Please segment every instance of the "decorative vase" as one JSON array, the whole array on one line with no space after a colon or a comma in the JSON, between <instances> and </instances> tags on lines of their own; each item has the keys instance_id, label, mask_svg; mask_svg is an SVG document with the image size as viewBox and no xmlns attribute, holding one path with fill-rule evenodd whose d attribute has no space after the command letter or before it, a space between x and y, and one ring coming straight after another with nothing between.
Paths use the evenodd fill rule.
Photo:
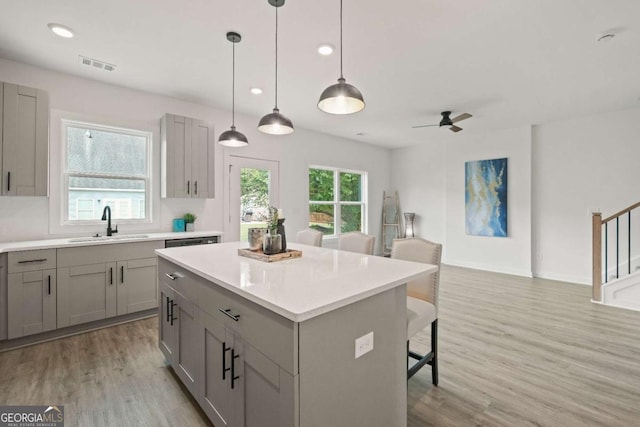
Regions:
<instances>
[{"instance_id":1,"label":"decorative vase","mask_svg":"<svg viewBox=\"0 0 640 427\"><path fill-rule=\"evenodd\" d=\"M195 231L195 226L193 222L189 223L186 223L186 231Z\"/></svg>"},{"instance_id":2,"label":"decorative vase","mask_svg":"<svg viewBox=\"0 0 640 427\"><path fill-rule=\"evenodd\" d=\"M248 228L248 237L249 249L253 251L259 250L263 248L263 243L267 230L266 228Z\"/></svg>"},{"instance_id":3,"label":"decorative vase","mask_svg":"<svg viewBox=\"0 0 640 427\"><path fill-rule=\"evenodd\" d=\"M286 238L284 224L283 224L285 220L283 217L282 219L278 219L277 234L281 234L282 246L281 251L284 252L287 250Z\"/></svg>"},{"instance_id":4,"label":"decorative vase","mask_svg":"<svg viewBox=\"0 0 640 427\"><path fill-rule=\"evenodd\" d=\"M264 236L263 246L263 250L264 254L270 255L275 254L282 252L282 236L276 233L274 234L269 233Z\"/></svg>"}]
</instances>

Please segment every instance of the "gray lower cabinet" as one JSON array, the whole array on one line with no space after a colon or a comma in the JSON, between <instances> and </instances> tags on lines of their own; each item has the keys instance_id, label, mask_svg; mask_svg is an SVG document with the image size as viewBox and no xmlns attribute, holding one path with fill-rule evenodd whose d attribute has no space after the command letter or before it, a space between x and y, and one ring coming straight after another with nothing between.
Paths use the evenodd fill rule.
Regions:
<instances>
[{"instance_id":1,"label":"gray lower cabinet","mask_svg":"<svg viewBox=\"0 0 640 427\"><path fill-rule=\"evenodd\" d=\"M7 338L12 339L56 329L56 249L48 250L20 251L8 253L7 278Z\"/></svg>"},{"instance_id":2,"label":"gray lower cabinet","mask_svg":"<svg viewBox=\"0 0 640 427\"><path fill-rule=\"evenodd\" d=\"M291 369L294 365L289 361L295 356L281 354L293 352L293 330L282 326L283 319L265 319L266 310L253 304L214 289L209 283L161 259L158 268L160 304L159 346L179 377L195 398L215 426L278 427L298 426L295 405L297 391L297 378L273 360L280 360ZM283 331L290 336L291 345L285 345L283 351L272 351L272 346L276 346L284 340L276 335ZM234 321L232 316L239 316L242 321ZM264 341L271 344L258 349ZM229 310L228 315L221 312L220 308ZM255 341L255 346L251 339L258 336Z\"/></svg>"},{"instance_id":3,"label":"gray lower cabinet","mask_svg":"<svg viewBox=\"0 0 640 427\"><path fill-rule=\"evenodd\" d=\"M241 336L225 328L206 313L201 313L203 318L204 349L202 364L203 381L200 387L199 403L215 426L221 425L255 427L287 427L296 425L294 417L294 393L296 389L293 375L285 371L262 353L243 340Z\"/></svg>"},{"instance_id":4,"label":"gray lower cabinet","mask_svg":"<svg viewBox=\"0 0 640 427\"><path fill-rule=\"evenodd\" d=\"M173 288L163 281L167 280L160 279L160 301L161 305L159 323L159 336L160 347L166 358L170 362L179 378L194 396L197 395L198 384L200 380L200 356L198 340L199 334L199 311L196 305Z\"/></svg>"},{"instance_id":5,"label":"gray lower cabinet","mask_svg":"<svg viewBox=\"0 0 640 427\"><path fill-rule=\"evenodd\" d=\"M57 324L59 328L136 312L157 307L157 286L155 249L164 246L158 242L140 242L83 247L78 247L58 249L58 297Z\"/></svg>"}]
</instances>

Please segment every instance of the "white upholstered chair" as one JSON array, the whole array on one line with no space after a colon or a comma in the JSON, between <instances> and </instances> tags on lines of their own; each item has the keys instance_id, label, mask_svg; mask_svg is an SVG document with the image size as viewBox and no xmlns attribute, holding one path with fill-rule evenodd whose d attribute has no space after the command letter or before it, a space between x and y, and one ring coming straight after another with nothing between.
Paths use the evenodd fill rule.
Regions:
<instances>
[{"instance_id":1,"label":"white upholstered chair","mask_svg":"<svg viewBox=\"0 0 640 427\"><path fill-rule=\"evenodd\" d=\"M372 256L375 242L375 236L370 236L357 231L343 234L340 235L338 243L338 250L341 250L371 255Z\"/></svg>"},{"instance_id":2,"label":"white upholstered chair","mask_svg":"<svg viewBox=\"0 0 640 427\"><path fill-rule=\"evenodd\" d=\"M322 241L323 233L317 230L312 229L308 228L298 232L296 238L297 243L306 245L315 246L319 247L322 246Z\"/></svg>"},{"instance_id":3,"label":"white upholstered chair","mask_svg":"<svg viewBox=\"0 0 640 427\"><path fill-rule=\"evenodd\" d=\"M419 238L410 238L408 239L394 239L391 254L392 258L437 265L439 270L425 277L407 283L407 349L408 357L418 360L415 364L408 368L408 378L412 377L423 365L428 364L432 366L432 383L437 386L438 382L438 365L437 358L438 294L442 249L442 245ZM425 355L417 354L409 349L409 342L412 337L431 324L431 351Z\"/></svg>"}]
</instances>

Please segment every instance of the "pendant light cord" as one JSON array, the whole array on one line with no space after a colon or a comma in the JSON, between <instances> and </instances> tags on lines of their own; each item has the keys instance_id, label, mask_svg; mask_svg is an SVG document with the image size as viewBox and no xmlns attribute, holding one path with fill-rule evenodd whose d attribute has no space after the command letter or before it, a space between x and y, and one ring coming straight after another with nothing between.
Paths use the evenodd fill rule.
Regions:
<instances>
[{"instance_id":1,"label":"pendant light cord","mask_svg":"<svg viewBox=\"0 0 640 427\"><path fill-rule=\"evenodd\" d=\"M343 25L343 0L340 0L340 77L343 78Z\"/></svg>"},{"instance_id":2,"label":"pendant light cord","mask_svg":"<svg viewBox=\"0 0 640 427\"><path fill-rule=\"evenodd\" d=\"M278 6L275 7L276 15L275 38L275 107L277 110L278 94Z\"/></svg>"},{"instance_id":3,"label":"pendant light cord","mask_svg":"<svg viewBox=\"0 0 640 427\"><path fill-rule=\"evenodd\" d=\"M236 42L232 42L232 127L235 127L235 46Z\"/></svg>"}]
</instances>

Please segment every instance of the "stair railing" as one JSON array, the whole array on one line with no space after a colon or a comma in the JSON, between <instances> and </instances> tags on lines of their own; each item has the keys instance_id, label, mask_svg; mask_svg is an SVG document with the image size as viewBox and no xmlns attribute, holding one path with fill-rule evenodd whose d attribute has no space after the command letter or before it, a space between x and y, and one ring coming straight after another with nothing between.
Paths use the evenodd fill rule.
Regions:
<instances>
[{"instance_id":1,"label":"stair railing","mask_svg":"<svg viewBox=\"0 0 640 427\"><path fill-rule=\"evenodd\" d=\"M609 223L615 220L615 238L616 278L620 278L620 218L626 214L627 216L627 234L626 239L628 260L627 258L628 274L631 274L631 212L640 206L640 201L626 208L615 214L603 219L601 212L594 212L592 215L592 297L593 301L602 302L603 268L602 261L604 257L604 284L608 282L608 251ZM603 232L604 234L604 256L602 255L603 243Z\"/></svg>"}]
</instances>

